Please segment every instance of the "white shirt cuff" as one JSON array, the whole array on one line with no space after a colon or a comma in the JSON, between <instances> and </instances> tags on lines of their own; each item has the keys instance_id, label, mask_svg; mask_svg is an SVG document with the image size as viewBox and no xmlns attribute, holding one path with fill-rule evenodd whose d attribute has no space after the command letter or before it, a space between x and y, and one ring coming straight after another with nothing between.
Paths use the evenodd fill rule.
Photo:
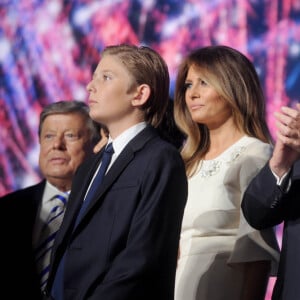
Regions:
<instances>
[{"instance_id":1,"label":"white shirt cuff","mask_svg":"<svg viewBox=\"0 0 300 300\"><path fill-rule=\"evenodd\" d=\"M273 174L276 179L276 184L285 192L287 192L289 189L291 185L291 179L289 178L286 177L288 177L290 173L290 168L284 175L280 177L271 170ZM286 179L288 180L286 182L285 178Z\"/></svg>"}]
</instances>

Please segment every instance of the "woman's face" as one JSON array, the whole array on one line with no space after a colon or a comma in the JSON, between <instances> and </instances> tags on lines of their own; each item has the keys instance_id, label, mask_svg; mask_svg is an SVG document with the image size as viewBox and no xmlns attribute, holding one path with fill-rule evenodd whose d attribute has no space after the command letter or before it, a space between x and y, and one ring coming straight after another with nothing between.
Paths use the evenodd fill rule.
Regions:
<instances>
[{"instance_id":1,"label":"woman's face","mask_svg":"<svg viewBox=\"0 0 300 300\"><path fill-rule=\"evenodd\" d=\"M205 124L209 129L213 129L219 127L224 123L228 121L228 119L232 117L232 111L228 103L217 93L216 89L209 84L204 78L203 73L199 67L192 65L189 69L187 75L185 83L185 99L187 107L189 111L194 122Z\"/></svg>"}]
</instances>

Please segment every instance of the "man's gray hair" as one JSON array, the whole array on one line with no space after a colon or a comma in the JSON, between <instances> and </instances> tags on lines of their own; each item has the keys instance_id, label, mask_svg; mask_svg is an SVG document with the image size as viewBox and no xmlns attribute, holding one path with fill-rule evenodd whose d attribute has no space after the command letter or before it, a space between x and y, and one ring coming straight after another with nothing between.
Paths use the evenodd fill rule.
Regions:
<instances>
[{"instance_id":1,"label":"man's gray hair","mask_svg":"<svg viewBox=\"0 0 300 300\"><path fill-rule=\"evenodd\" d=\"M40 136L43 124L45 120L49 115L58 114L78 113L82 115L86 120L86 125L89 130L90 134L91 143L96 144L100 139L100 125L95 122L90 118L89 113L89 108L87 104L81 101L73 100L63 100L61 101L55 102L48 105L43 109L40 115L40 118L38 132L39 136Z\"/></svg>"}]
</instances>

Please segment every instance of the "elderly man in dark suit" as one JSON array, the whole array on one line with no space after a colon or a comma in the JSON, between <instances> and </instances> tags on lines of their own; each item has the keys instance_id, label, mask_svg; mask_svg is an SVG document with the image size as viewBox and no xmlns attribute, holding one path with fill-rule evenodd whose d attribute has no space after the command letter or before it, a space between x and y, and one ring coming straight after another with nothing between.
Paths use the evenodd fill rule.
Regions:
<instances>
[{"instance_id":1,"label":"elderly man in dark suit","mask_svg":"<svg viewBox=\"0 0 300 300\"><path fill-rule=\"evenodd\" d=\"M300 269L300 104L298 103L295 108L286 107L282 107L280 112L275 113L277 121L277 139L271 159L253 180L244 195L242 206L243 212L248 222L254 227L258 229L262 229L274 226L284 222L282 246L278 274L272 296L272 300L293 300L300 299L300 287L299 283Z\"/></svg>"},{"instance_id":2,"label":"elderly man in dark suit","mask_svg":"<svg viewBox=\"0 0 300 300\"><path fill-rule=\"evenodd\" d=\"M1 214L0 223L2 243L0 250L2 279L1 290L6 291L7 299L29 299L33 300L41 298L41 292L46 285L48 275L49 261L52 246L56 232L52 230L54 216L48 217L52 210L58 212L55 221L56 230L58 229L64 212L64 207L57 207L58 196L66 203L74 174L78 167L86 157L92 154L95 143L99 141L99 128L89 116L89 108L85 103L78 101L60 101L46 106L41 113L38 133L40 145L39 166L44 179L37 184L6 195L0 199L0 208Z\"/></svg>"}]
</instances>

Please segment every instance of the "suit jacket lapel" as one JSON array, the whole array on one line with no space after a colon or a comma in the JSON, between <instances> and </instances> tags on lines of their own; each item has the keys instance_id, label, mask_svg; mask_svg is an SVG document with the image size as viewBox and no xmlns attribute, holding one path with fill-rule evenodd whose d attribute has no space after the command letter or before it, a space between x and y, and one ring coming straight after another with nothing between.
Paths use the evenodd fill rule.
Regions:
<instances>
[{"instance_id":1,"label":"suit jacket lapel","mask_svg":"<svg viewBox=\"0 0 300 300\"><path fill-rule=\"evenodd\" d=\"M73 231L73 227L78 213L82 204L84 197L90 182L97 168L102 156L103 152L104 151L100 151L96 156L94 156L81 166L82 170L80 170L81 177L76 177L76 180L73 181L71 190L72 191L68 200L67 208L65 213L63 222L61 226L58 234L56 237L56 242L54 247L57 248L61 243L67 241L66 237L68 234L69 238L72 231Z\"/></svg>"},{"instance_id":2,"label":"suit jacket lapel","mask_svg":"<svg viewBox=\"0 0 300 300\"><path fill-rule=\"evenodd\" d=\"M136 151L139 151L146 143L150 139L156 136L156 131L150 126L148 126L143 130L135 137L128 143L119 156L108 171L103 180L96 193L94 198L90 203L83 215L77 227L74 232L75 234L77 228L80 228L80 224L85 218L88 212L92 210L96 203L99 205L99 201L103 201L103 196L105 193L119 176L134 157Z\"/></svg>"},{"instance_id":3,"label":"suit jacket lapel","mask_svg":"<svg viewBox=\"0 0 300 300\"><path fill-rule=\"evenodd\" d=\"M80 208L86 192L90 182L102 157L103 150L90 161L86 163L80 171L80 174L87 174L87 175L82 183L74 182L72 189L71 197L69 200L68 207L64 219L63 225L61 228L59 236L57 236L57 244L61 243L65 238L66 235L72 231L75 235L80 226L87 216L88 212L92 210L96 203L99 205L99 201L103 201L103 196L105 193L119 176L134 157L136 151L140 150L150 139L157 136L156 131L150 126L148 126L135 137L128 144L124 149L108 171L97 191L97 192L94 198L91 202L82 216L80 221L76 228L73 231L73 226L75 222L77 214Z\"/></svg>"},{"instance_id":4,"label":"suit jacket lapel","mask_svg":"<svg viewBox=\"0 0 300 300\"><path fill-rule=\"evenodd\" d=\"M98 188L96 193L94 197L89 204L82 216L77 226L74 230L74 234L76 234L76 232L80 227L80 225L84 220L87 216L88 212L92 210L96 204L99 205L99 202L103 201L103 196L122 172L134 157L134 153L130 147L128 148L126 147L119 156L108 171L103 180L101 184Z\"/></svg>"},{"instance_id":5,"label":"suit jacket lapel","mask_svg":"<svg viewBox=\"0 0 300 300\"><path fill-rule=\"evenodd\" d=\"M31 217L32 224L32 228L34 227L37 215L41 201L44 191L46 183L46 181L44 178L42 181L35 185L31 191L29 196L32 200L32 208L31 206L32 212L32 219ZM25 200L24 203L26 202Z\"/></svg>"}]
</instances>

